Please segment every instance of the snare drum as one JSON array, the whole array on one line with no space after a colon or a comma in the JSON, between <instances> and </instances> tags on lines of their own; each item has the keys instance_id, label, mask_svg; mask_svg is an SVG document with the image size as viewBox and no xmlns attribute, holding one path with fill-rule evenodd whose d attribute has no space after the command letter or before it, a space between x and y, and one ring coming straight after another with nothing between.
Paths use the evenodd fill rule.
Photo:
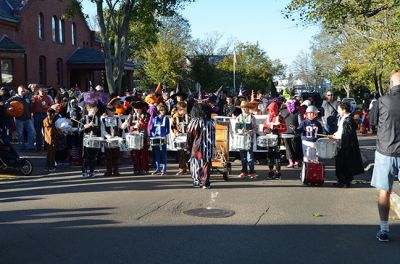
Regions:
<instances>
[{"instance_id":1,"label":"snare drum","mask_svg":"<svg viewBox=\"0 0 400 264\"><path fill-rule=\"evenodd\" d=\"M178 150L183 150L187 149L187 136L185 135L181 135L177 136L174 140L174 148Z\"/></svg>"},{"instance_id":2,"label":"snare drum","mask_svg":"<svg viewBox=\"0 0 400 264\"><path fill-rule=\"evenodd\" d=\"M251 146L251 139L250 135L233 134L233 143L232 145L233 149L240 150L250 150Z\"/></svg>"},{"instance_id":3,"label":"snare drum","mask_svg":"<svg viewBox=\"0 0 400 264\"><path fill-rule=\"evenodd\" d=\"M167 137L151 137L150 140L150 146L159 146L163 145L167 143L166 138Z\"/></svg>"},{"instance_id":4,"label":"snare drum","mask_svg":"<svg viewBox=\"0 0 400 264\"><path fill-rule=\"evenodd\" d=\"M142 133L131 133L126 135L126 142L129 149L138 150L139 150L143 149L144 145L144 134Z\"/></svg>"},{"instance_id":5,"label":"snare drum","mask_svg":"<svg viewBox=\"0 0 400 264\"><path fill-rule=\"evenodd\" d=\"M270 134L263 136L259 136L257 139L257 146L262 147L273 147L277 146L278 142L278 135Z\"/></svg>"},{"instance_id":6,"label":"snare drum","mask_svg":"<svg viewBox=\"0 0 400 264\"><path fill-rule=\"evenodd\" d=\"M86 136L84 136L83 141L83 146L88 148L92 148L99 149L101 148L102 144L104 141L102 137Z\"/></svg>"},{"instance_id":7,"label":"snare drum","mask_svg":"<svg viewBox=\"0 0 400 264\"><path fill-rule=\"evenodd\" d=\"M335 157L337 153L337 142L333 140L331 140L327 138L319 138L316 143L317 153L318 157L322 159L331 159Z\"/></svg>"},{"instance_id":8,"label":"snare drum","mask_svg":"<svg viewBox=\"0 0 400 264\"><path fill-rule=\"evenodd\" d=\"M107 139L105 141L105 148L110 149L115 148L119 148L122 141L122 138L118 137L115 137Z\"/></svg>"}]
</instances>

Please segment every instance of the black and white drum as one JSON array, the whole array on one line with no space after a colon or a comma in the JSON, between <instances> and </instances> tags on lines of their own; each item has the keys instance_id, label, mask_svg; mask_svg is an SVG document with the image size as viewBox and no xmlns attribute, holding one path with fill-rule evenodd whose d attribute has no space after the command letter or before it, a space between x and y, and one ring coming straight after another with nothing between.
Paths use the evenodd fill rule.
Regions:
<instances>
[{"instance_id":1,"label":"black and white drum","mask_svg":"<svg viewBox=\"0 0 400 264\"><path fill-rule=\"evenodd\" d=\"M112 138L106 139L104 143L105 147L105 148L110 149L115 148L119 148L123 140L121 139L123 138L118 137L114 137Z\"/></svg>"},{"instance_id":2,"label":"black and white drum","mask_svg":"<svg viewBox=\"0 0 400 264\"><path fill-rule=\"evenodd\" d=\"M174 148L178 150L183 150L187 149L187 135L181 135L177 136L174 140Z\"/></svg>"},{"instance_id":3,"label":"black and white drum","mask_svg":"<svg viewBox=\"0 0 400 264\"><path fill-rule=\"evenodd\" d=\"M252 147L250 135L246 134L245 135L239 134L234 134L233 137L233 141L232 148L236 150L250 150L251 146Z\"/></svg>"},{"instance_id":4,"label":"black and white drum","mask_svg":"<svg viewBox=\"0 0 400 264\"><path fill-rule=\"evenodd\" d=\"M101 137L89 136L84 136L83 141L83 146L88 148L92 148L99 149L101 148L104 141L105 140Z\"/></svg>"},{"instance_id":5,"label":"black and white drum","mask_svg":"<svg viewBox=\"0 0 400 264\"><path fill-rule=\"evenodd\" d=\"M131 133L126 135L126 143L129 149L138 150L139 150L143 149L144 145L144 134L142 133Z\"/></svg>"},{"instance_id":6,"label":"black and white drum","mask_svg":"<svg viewBox=\"0 0 400 264\"><path fill-rule=\"evenodd\" d=\"M327 138L319 138L316 143L317 153L318 157L322 159L331 159L335 157L337 153L337 143L335 140L331 140Z\"/></svg>"},{"instance_id":7,"label":"black and white drum","mask_svg":"<svg viewBox=\"0 0 400 264\"><path fill-rule=\"evenodd\" d=\"M150 146L160 146L166 144L167 144L167 142L166 137L151 137L150 140Z\"/></svg>"},{"instance_id":8,"label":"black and white drum","mask_svg":"<svg viewBox=\"0 0 400 264\"><path fill-rule=\"evenodd\" d=\"M259 136L257 139L257 146L265 148L266 147L273 147L277 146L278 142L278 135L270 134L268 134L264 136Z\"/></svg>"}]
</instances>

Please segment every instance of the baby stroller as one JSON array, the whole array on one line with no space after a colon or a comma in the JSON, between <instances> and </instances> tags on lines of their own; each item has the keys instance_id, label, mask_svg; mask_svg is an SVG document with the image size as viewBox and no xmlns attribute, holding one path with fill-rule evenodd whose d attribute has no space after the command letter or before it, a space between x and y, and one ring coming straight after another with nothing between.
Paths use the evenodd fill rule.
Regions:
<instances>
[{"instance_id":1,"label":"baby stroller","mask_svg":"<svg viewBox=\"0 0 400 264\"><path fill-rule=\"evenodd\" d=\"M0 137L0 170L7 169L11 168L12 169L18 170L22 175L27 176L31 174L33 170L33 165L31 161L25 158L20 158L18 154L14 149L10 143L2 137L1 139Z\"/></svg>"}]
</instances>

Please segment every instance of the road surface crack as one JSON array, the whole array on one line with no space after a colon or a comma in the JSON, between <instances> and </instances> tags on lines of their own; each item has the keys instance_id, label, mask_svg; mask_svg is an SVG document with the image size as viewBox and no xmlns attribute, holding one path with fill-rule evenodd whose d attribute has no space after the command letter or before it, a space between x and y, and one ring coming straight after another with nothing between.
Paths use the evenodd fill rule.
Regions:
<instances>
[{"instance_id":1,"label":"road surface crack","mask_svg":"<svg viewBox=\"0 0 400 264\"><path fill-rule=\"evenodd\" d=\"M151 214L156 211L163 207L169 203L175 200L176 199L171 199L173 200L170 200L161 205L160 205L154 209L142 215L135 219L138 220L139 220L146 216L149 216L147 215Z\"/></svg>"},{"instance_id":2,"label":"road surface crack","mask_svg":"<svg viewBox=\"0 0 400 264\"><path fill-rule=\"evenodd\" d=\"M257 221L255 224L255 226L258 225L258 224L264 215L268 212L270 207L269 207L263 212L262 212Z\"/></svg>"}]
</instances>

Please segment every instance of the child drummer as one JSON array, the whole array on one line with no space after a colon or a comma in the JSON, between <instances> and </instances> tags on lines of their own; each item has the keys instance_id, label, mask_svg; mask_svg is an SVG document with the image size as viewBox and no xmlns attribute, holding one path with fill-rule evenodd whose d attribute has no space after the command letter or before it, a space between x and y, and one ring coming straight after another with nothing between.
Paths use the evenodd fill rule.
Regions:
<instances>
[{"instance_id":1,"label":"child drummer","mask_svg":"<svg viewBox=\"0 0 400 264\"><path fill-rule=\"evenodd\" d=\"M276 102L272 102L267 106L268 117L264 120L263 132L267 134L270 133L278 135L278 143L279 141L279 133L283 133L287 131L286 123L284 119L279 115L278 105ZM268 176L269 178L273 179L277 178L278 180L281 176L281 172L279 148L279 142L276 147L269 147L267 155L269 169ZM275 173L273 169L275 164Z\"/></svg>"},{"instance_id":2,"label":"child drummer","mask_svg":"<svg viewBox=\"0 0 400 264\"><path fill-rule=\"evenodd\" d=\"M250 105L246 101L242 101L240 106L242 113L236 118L237 122L236 133L244 135L250 135L250 142L254 141L253 140L254 134L256 131L256 120L254 116L250 112ZM254 169L253 144L251 142L249 150L240 150L240 155L242 167L240 176L238 177L243 178L247 177L248 173L248 166L249 168L249 172L251 179L255 179L257 177L256 173Z\"/></svg>"},{"instance_id":3,"label":"child drummer","mask_svg":"<svg viewBox=\"0 0 400 264\"><path fill-rule=\"evenodd\" d=\"M91 136L100 137L101 135L100 123L100 119L97 113L97 106L92 104L87 104L86 107L88 114L81 119L81 125L83 125L83 136ZM96 163L96 159L99 149L96 148L84 147L83 152L83 156L82 177L86 178L87 177L96 177L95 170ZM88 171L89 168L89 173Z\"/></svg>"},{"instance_id":4,"label":"child drummer","mask_svg":"<svg viewBox=\"0 0 400 264\"><path fill-rule=\"evenodd\" d=\"M143 175L148 174L149 169L148 156L149 158L148 147L148 135L147 128L149 121L149 116L145 109L147 108L147 104L142 101L137 101L132 103L133 113L130 114L126 122L122 125L122 129L129 128L129 131L133 132L142 133L144 137L143 140L143 148L139 150L131 150L131 157L133 165L134 175L139 175L139 174Z\"/></svg>"},{"instance_id":5,"label":"child drummer","mask_svg":"<svg viewBox=\"0 0 400 264\"><path fill-rule=\"evenodd\" d=\"M170 128L169 119L166 115L167 110L165 104L159 104L157 107L157 116L153 118L153 126L151 130L151 137L162 137L166 138L170 132ZM156 165L156 171L151 174L155 175L158 174L162 175L166 175L167 161L167 146L166 141L162 143L158 146L153 146L153 151L155 151ZM160 161L162 155L163 166L161 170Z\"/></svg>"},{"instance_id":6,"label":"child drummer","mask_svg":"<svg viewBox=\"0 0 400 264\"><path fill-rule=\"evenodd\" d=\"M177 110L173 116L172 115L171 127L176 137L177 136L182 135L186 136L187 130L187 126L189 122L189 116L187 113L187 106L186 102L178 102L177 105ZM179 166L179 170L177 174L175 175L182 175L187 173L187 164L189 157L189 156L186 149L181 149L177 151Z\"/></svg>"},{"instance_id":7,"label":"child drummer","mask_svg":"<svg viewBox=\"0 0 400 264\"><path fill-rule=\"evenodd\" d=\"M303 150L304 162L315 161L317 160L316 150L316 146L315 142L316 142L318 138L318 134L323 134L322 126L319 121L315 120L319 111L316 106L311 105L306 108L306 120L302 121L299 126L299 127L295 129L296 134L301 134Z\"/></svg>"},{"instance_id":8,"label":"child drummer","mask_svg":"<svg viewBox=\"0 0 400 264\"><path fill-rule=\"evenodd\" d=\"M101 136L107 140L114 138L121 138L122 132L121 127L122 123L119 117L114 114L116 110L112 103L115 98L109 102L106 108L106 113L102 115L101 120ZM119 170L119 166L120 152L119 145L113 146L106 144L105 143L106 171L103 176L109 176L113 175L116 176L120 176ZM119 100L119 98L116 99Z\"/></svg>"}]
</instances>

